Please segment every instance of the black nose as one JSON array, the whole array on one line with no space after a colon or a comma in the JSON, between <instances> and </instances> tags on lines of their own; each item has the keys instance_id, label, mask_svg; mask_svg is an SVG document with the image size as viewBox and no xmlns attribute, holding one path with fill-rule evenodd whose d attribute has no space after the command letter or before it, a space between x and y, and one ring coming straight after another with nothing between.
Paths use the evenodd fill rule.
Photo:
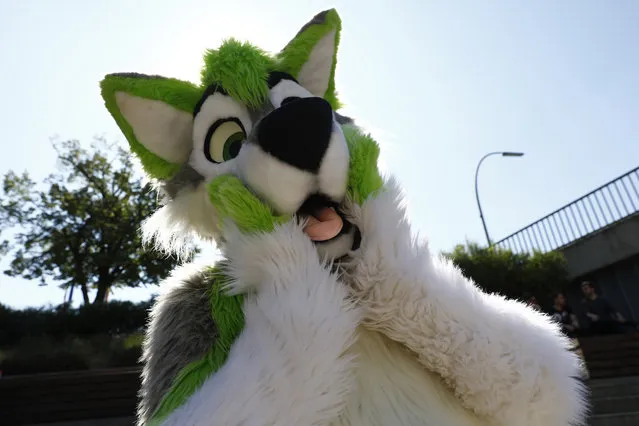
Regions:
<instances>
[{"instance_id":1,"label":"black nose","mask_svg":"<svg viewBox=\"0 0 639 426\"><path fill-rule=\"evenodd\" d=\"M310 98L304 98L286 103L263 118L257 130L257 136L258 142L262 149L282 161L301 169L316 173L318 172L322 159L328 147L333 127L333 112L329 103L321 98L314 97Z\"/></svg>"}]
</instances>

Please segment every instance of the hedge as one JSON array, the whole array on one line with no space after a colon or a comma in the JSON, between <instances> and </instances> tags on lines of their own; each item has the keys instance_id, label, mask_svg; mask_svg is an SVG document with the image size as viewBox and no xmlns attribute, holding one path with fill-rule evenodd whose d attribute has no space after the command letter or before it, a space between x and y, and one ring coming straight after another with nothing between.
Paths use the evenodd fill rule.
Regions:
<instances>
[{"instance_id":1,"label":"hedge","mask_svg":"<svg viewBox=\"0 0 639 426\"><path fill-rule=\"evenodd\" d=\"M130 302L113 301L108 303L96 305L86 305L79 308L67 308L63 306L47 309L35 309L15 310L0 304L0 348L15 345L25 338L47 337L55 339L61 339L69 335L78 336L111 335L129 334L141 331L145 326L149 309L152 301L135 304Z\"/></svg>"}]
</instances>

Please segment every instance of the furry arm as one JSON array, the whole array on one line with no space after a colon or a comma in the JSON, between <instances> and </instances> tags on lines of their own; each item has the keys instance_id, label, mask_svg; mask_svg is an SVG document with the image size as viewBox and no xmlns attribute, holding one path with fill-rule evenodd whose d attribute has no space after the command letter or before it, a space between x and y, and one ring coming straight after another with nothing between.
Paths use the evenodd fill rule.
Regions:
<instances>
[{"instance_id":1,"label":"furry arm","mask_svg":"<svg viewBox=\"0 0 639 426\"><path fill-rule=\"evenodd\" d=\"M363 325L381 332L411 349L425 367L439 374L464 405L496 426L561 426L582 424L586 410L582 384L579 380L580 366L578 357L569 350L569 344L549 318L520 303L497 295L484 293L447 260L432 256L426 244L414 240L402 206L402 196L396 184L391 180L378 195L356 210L354 220L362 232L362 247L355 254L350 272L354 295L361 300Z\"/></svg>"},{"instance_id":2,"label":"furry arm","mask_svg":"<svg viewBox=\"0 0 639 426\"><path fill-rule=\"evenodd\" d=\"M229 291L247 293L245 300L245 328L232 347L227 361L219 371L207 379L200 389L182 406L172 413L163 424L184 426L279 425L326 425L339 414L347 395L354 386L353 359L348 353L358 321L358 316L346 289L320 260L316 249L299 224L293 221L275 227L273 232L249 236L242 234L235 229L225 233L225 254L229 262L228 273L233 280Z\"/></svg>"}]
</instances>

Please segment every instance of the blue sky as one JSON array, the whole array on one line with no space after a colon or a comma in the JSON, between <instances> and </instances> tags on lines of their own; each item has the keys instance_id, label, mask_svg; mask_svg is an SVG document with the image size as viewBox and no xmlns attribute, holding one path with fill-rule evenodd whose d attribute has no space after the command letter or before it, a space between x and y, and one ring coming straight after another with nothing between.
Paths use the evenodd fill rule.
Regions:
<instances>
[{"instance_id":1,"label":"blue sky","mask_svg":"<svg viewBox=\"0 0 639 426\"><path fill-rule=\"evenodd\" d=\"M481 155L494 150L525 151L524 158L491 158L482 165L480 192L490 234L496 241L637 165L639 158L639 50L639 2L624 0L612 2L581 0L519 2L507 1L305 1L236 1L232 2L156 0L64 1L0 1L0 126L3 138L0 172L28 170L38 180L55 169L55 155L47 140L52 136L89 142L95 134L125 142L99 97L98 83L105 73L133 71L198 81L202 52L230 36L254 42L266 50L277 51L318 11L337 6L344 25L338 63L337 85L349 113L368 127L382 144L384 167L395 174L405 188L415 229L429 239L433 250L448 249L467 239L485 241L474 198L474 170ZM0 303L20 307L62 302L63 292L54 286L39 288L37 283L0 276ZM155 289L117 290L114 298L146 299Z\"/></svg>"}]
</instances>

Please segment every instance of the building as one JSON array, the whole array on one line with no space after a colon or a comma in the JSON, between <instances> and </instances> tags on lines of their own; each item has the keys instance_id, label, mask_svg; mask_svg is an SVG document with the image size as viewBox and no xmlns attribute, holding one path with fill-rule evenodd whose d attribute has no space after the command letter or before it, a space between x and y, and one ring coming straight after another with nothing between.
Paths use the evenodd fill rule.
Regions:
<instances>
[{"instance_id":1,"label":"building","mask_svg":"<svg viewBox=\"0 0 639 426\"><path fill-rule=\"evenodd\" d=\"M578 311L581 299L579 284L585 280L593 281L599 293L611 302L625 318L639 322L639 166L499 241L494 245L517 252L548 251L555 250L562 251L567 261L567 267L572 283L566 291L570 304Z\"/></svg>"}]
</instances>

